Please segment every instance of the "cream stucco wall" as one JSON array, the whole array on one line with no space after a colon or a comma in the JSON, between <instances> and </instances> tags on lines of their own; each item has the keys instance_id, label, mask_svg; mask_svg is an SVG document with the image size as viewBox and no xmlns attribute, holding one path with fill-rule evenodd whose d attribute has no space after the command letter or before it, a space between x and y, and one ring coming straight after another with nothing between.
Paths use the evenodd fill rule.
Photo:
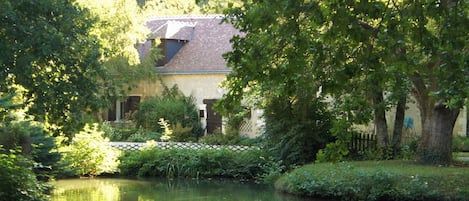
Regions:
<instances>
[{"instance_id":1,"label":"cream stucco wall","mask_svg":"<svg viewBox=\"0 0 469 201\"><path fill-rule=\"evenodd\" d=\"M223 90L219 86L220 82L225 79L225 74L206 74L204 75L164 75L162 79L166 86L171 87L176 84L183 93L187 96L191 95L195 97L198 104L203 104L203 99L217 99L221 98L223 94ZM159 80L154 80L152 81L144 81L140 82L137 88L133 89L130 93L136 95L141 94L143 100L147 97L155 96L162 92L163 88Z\"/></svg>"}]
</instances>

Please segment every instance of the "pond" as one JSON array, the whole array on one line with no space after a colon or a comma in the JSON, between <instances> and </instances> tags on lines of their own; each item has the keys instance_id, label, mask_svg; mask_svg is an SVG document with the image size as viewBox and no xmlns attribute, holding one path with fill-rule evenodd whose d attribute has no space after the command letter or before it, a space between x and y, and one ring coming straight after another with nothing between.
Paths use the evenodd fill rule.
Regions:
<instances>
[{"instance_id":1,"label":"pond","mask_svg":"<svg viewBox=\"0 0 469 201\"><path fill-rule=\"evenodd\" d=\"M228 180L165 180L167 179L151 180L119 179L113 178L96 178L92 179L70 179L51 182L55 187L51 200L54 201L81 201L85 200L90 201L185 201L250 201L300 201L311 200L275 192L272 187L253 183Z\"/></svg>"}]
</instances>

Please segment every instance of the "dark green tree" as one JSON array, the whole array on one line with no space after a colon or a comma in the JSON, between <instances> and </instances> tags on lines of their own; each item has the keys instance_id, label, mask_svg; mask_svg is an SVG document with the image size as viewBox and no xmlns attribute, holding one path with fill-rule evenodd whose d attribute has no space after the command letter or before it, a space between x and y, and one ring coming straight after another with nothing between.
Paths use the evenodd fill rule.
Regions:
<instances>
[{"instance_id":1,"label":"dark green tree","mask_svg":"<svg viewBox=\"0 0 469 201\"><path fill-rule=\"evenodd\" d=\"M0 79L4 81L0 82L0 92L11 92L19 87L24 88L22 95L24 107L28 109L28 113L34 115L38 121L48 122L50 128L58 131L68 131L80 126L81 112L93 111L101 106L103 98L107 96L112 88L108 83L106 72L101 62L102 50L97 39L89 34L90 29L95 21L86 9L79 8L73 1L43 0L45 1L20 0L16 1L0 1L0 50Z\"/></svg>"}]
</instances>

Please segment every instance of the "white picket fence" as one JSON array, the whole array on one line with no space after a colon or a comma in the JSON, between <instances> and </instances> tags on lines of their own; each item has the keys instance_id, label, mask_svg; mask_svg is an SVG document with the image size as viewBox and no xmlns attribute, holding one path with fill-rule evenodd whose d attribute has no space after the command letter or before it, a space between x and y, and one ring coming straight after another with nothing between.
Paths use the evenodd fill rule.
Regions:
<instances>
[{"instance_id":1,"label":"white picket fence","mask_svg":"<svg viewBox=\"0 0 469 201\"><path fill-rule=\"evenodd\" d=\"M251 146L227 145L213 145L196 143L184 142L157 142L149 143L129 142L109 142L109 145L120 150L129 150L136 151L141 150L146 147L155 147L163 149L190 149L194 150L207 149L216 150L227 149L231 150L236 151L255 150L260 148L259 147Z\"/></svg>"}]
</instances>

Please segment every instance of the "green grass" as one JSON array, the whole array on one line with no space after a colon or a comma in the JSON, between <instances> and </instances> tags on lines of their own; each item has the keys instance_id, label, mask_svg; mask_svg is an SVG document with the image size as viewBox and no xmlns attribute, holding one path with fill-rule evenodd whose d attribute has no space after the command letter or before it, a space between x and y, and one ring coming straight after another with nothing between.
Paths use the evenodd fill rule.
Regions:
<instances>
[{"instance_id":1,"label":"green grass","mask_svg":"<svg viewBox=\"0 0 469 201\"><path fill-rule=\"evenodd\" d=\"M418 176L424 179L428 179L430 187L437 188L444 191L451 191L455 188L460 188L469 189L469 167L451 166L448 167L423 165L417 164L411 161L397 161L375 161L353 162L349 162L354 166L361 169L371 171L378 170L382 170L396 172L402 176L406 177Z\"/></svg>"},{"instance_id":2,"label":"green grass","mask_svg":"<svg viewBox=\"0 0 469 201\"><path fill-rule=\"evenodd\" d=\"M286 174L276 182L276 188L280 190L302 195L324 197L333 197L345 200L378 200L382 199L393 200L423 200L427 199L448 200L469 200L469 166L465 165L451 166L447 167L420 165L410 161L404 161L396 160L394 161L360 161L340 163L335 164L331 163L323 163L306 165Z\"/></svg>"}]
</instances>

